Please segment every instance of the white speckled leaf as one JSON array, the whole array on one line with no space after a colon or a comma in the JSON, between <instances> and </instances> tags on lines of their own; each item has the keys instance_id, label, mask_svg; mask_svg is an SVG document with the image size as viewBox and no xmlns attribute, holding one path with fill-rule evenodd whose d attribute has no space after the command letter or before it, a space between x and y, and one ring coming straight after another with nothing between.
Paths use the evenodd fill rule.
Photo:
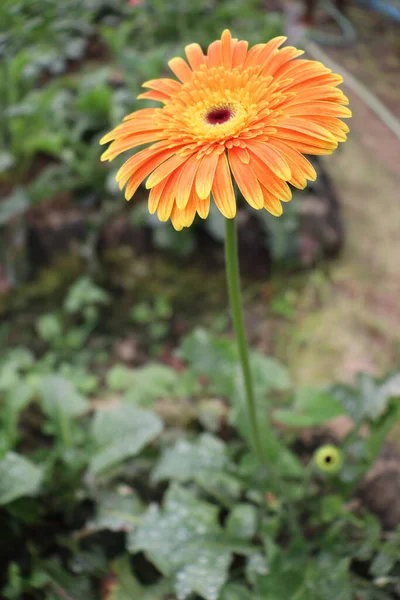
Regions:
<instances>
[{"instance_id":1,"label":"white speckled leaf","mask_svg":"<svg viewBox=\"0 0 400 600\"><path fill-rule=\"evenodd\" d=\"M220 590L226 581L231 557L230 548L219 542L221 531L217 522L218 514L217 507L199 500L190 492L178 486L172 486L169 490L162 510L155 506L150 508L137 529L128 538L128 551L133 552L143 551L163 574L174 578L177 600L185 600L193 591L206 600L217 600Z\"/></svg>"},{"instance_id":2,"label":"white speckled leaf","mask_svg":"<svg viewBox=\"0 0 400 600\"><path fill-rule=\"evenodd\" d=\"M192 442L182 439L177 441L173 447L165 450L160 461L154 470L152 474L154 481L173 479L177 481L183 482L195 479L198 474L208 470L217 471L223 470L228 461L226 453L225 444L217 438L209 434L203 434L196 442Z\"/></svg>"},{"instance_id":3,"label":"white speckled leaf","mask_svg":"<svg viewBox=\"0 0 400 600\"><path fill-rule=\"evenodd\" d=\"M0 505L4 505L20 497L33 495L37 492L40 485L43 474L42 470L32 462L13 452L8 452L0 462Z\"/></svg>"},{"instance_id":4,"label":"white speckled leaf","mask_svg":"<svg viewBox=\"0 0 400 600\"><path fill-rule=\"evenodd\" d=\"M127 403L123 403L107 410L98 410L93 420L91 435L96 449L89 466L89 471L94 474L99 474L129 458L136 455L162 431L162 422L156 414L150 411L137 408Z\"/></svg>"}]
</instances>

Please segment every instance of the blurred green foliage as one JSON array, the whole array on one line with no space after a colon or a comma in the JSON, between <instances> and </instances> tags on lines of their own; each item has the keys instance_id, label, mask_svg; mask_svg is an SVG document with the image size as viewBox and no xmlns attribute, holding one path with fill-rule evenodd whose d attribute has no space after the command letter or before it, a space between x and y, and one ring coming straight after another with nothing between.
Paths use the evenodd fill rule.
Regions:
<instances>
[{"instance_id":1,"label":"blurred green foliage","mask_svg":"<svg viewBox=\"0 0 400 600\"><path fill-rule=\"evenodd\" d=\"M361 506L352 508L351 501L362 479L380 453L390 430L399 420L400 381L398 372L380 381L362 375L355 387L336 385L326 389L293 388L287 369L275 360L253 351L251 357L260 418L268 429L271 415L275 426L264 439L271 462L263 469L249 449L236 344L201 328L184 337L172 360L179 369L156 362L134 367L120 361L112 362L100 347L96 325L109 311L109 295L85 275L72 285L59 312L38 315L35 326L41 349L34 352L18 345L0 353L0 520L1 528L0 557L5 569L0 578L2 599L51 600L59 598L117 600L135 597L164 600L171 597L216 600L278 598L328 600L360 598L396 599L400 581L400 531L384 531L378 519ZM321 446L320 437L299 452L302 428L322 426L338 416L352 420L353 427L337 446ZM132 312L135 319L147 321L148 309L139 303ZM321 456L341 456L336 469L331 469L321 462ZM169 304L160 304L157 315L169 314Z\"/></svg>"},{"instance_id":2,"label":"blurred green foliage","mask_svg":"<svg viewBox=\"0 0 400 600\"><path fill-rule=\"evenodd\" d=\"M102 335L113 316L115 297L87 273L75 279L81 267L64 259L56 271L47 270L31 285L19 305L29 310L34 299L50 297L46 308L23 321L18 332L6 321L0 327L0 596L6 600L166 600L170 598L217 600L348 600L389 600L400 596L400 531L386 531L365 507L351 508L356 489L383 447L388 432L399 419L399 373L378 381L362 375L355 386L338 385L327 389L293 388L286 366L253 350L251 357L261 423L275 423L263 440L271 463L261 468L250 451L236 346L231 339L216 336L207 329L197 329L176 344L160 362L144 363L143 356L132 348L126 361L111 349L110 335ZM0 17L1 117L0 183L7 192L0 204L0 257L8 283L14 284L31 273L26 255L27 211L62 200L80 209L88 235L80 245L80 255L93 266L100 232L106 223L125 207L114 181L115 165L109 169L99 161L101 135L136 107L141 82L161 75L169 58L182 52L183 45L195 40L205 46L227 28L254 43L280 33L280 17L266 13L258 0L144 1L132 4L126 0L3 0ZM126 306L123 327L133 326L152 356L160 355L170 342L175 307L167 292ZM301 446L301 429L321 426L336 416L350 418L355 426L340 444L341 468L333 472L320 468L314 458L320 442ZM132 223L152 228L154 247L187 256L197 244L192 231L179 234L152 219L140 205L131 214ZM268 231L277 259L291 253L295 220L289 209L285 226ZM221 215L214 210L204 226L213 240L222 241ZM286 295L272 307L276 314L291 317L294 300ZM69 285L66 295L60 299L60 289Z\"/></svg>"}]
</instances>

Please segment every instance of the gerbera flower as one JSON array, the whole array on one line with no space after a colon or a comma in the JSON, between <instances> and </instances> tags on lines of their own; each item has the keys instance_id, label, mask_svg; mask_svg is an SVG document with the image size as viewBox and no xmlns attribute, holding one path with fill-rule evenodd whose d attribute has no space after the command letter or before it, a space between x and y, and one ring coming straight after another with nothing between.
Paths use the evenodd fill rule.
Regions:
<instances>
[{"instance_id":1,"label":"gerbera flower","mask_svg":"<svg viewBox=\"0 0 400 600\"><path fill-rule=\"evenodd\" d=\"M164 107L141 109L125 117L124 122L102 138L101 143L112 142L102 156L102 160L112 160L121 153L143 145L150 144L127 160L115 176L121 189L126 185L125 196L129 201L145 177L149 196L149 212L156 213L161 221L171 220L177 230L190 226L197 212L203 218L208 217L211 193L218 208L226 218L233 218L237 212L232 176L246 201L255 209L265 209L278 217L282 212L281 202L289 201L292 195L288 183L303 190L308 180L315 180L317 172L303 154L330 154L345 139L349 128L340 118L351 117L347 98L336 86L342 82L342 76L333 73L317 61L297 59L303 52L290 46L279 49L286 38L277 37L265 44L257 44L248 50L248 42L232 39L230 32L225 29L220 40L210 43L206 56L198 44L191 44L185 48L188 62L178 57L169 61L169 66L177 79L159 79L146 82L142 86L151 90L137 97L161 102Z\"/></svg>"}]
</instances>

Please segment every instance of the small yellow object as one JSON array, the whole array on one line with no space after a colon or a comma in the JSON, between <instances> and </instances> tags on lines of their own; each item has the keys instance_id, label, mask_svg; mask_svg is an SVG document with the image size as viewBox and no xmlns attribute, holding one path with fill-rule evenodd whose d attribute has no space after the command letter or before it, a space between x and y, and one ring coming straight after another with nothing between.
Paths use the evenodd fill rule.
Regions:
<instances>
[{"instance_id":1,"label":"small yellow object","mask_svg":"<svg viewBox=\"0 0 400 600\"><path fill-rule=\"evenodd\" d=\"M349 128L341 119L351 117L347 98L337 86L342 82L342 76L333 73L320 62L298 58L304 52L290 46L279 48L287 38L278 37L248 49L248 42L234 38L226 29L220 39L211 43L205 54L197 43L185 47L187 61L177 56L167 63L175 77L146 81L142 87L150 89L138 97L162 103L162 108L144 108L126 116L123 122L100 140L102 144L111 142L101 159L111 161L123 152L146 146L127 159L116 175L120 188L125 188L125 197L129 201L144 180L149 191L148 207L162 222L170 219L177 230L190 226L197 214L204 219L209 215L211 195L217 207L226 218L231 219L236 216L236 201L233 184L234 180L248 204L257 210L264 209L276 216L282 215L282 202L290 201L292 194L289 185L302 189L317 176L314 167L303 155L331 154L345 139Z\"/></svg>"},{"instance_id":2,"label":"small yellow object","mask_svg":"<svg viewBox=\"0 0 400 600\"><path fill-rule=\"evenodd\" d=\"M343 462L343 455L341 450L337 447L333 445L324 445L317 449L314 455L314 463L319 470L328 473L337 473L341 469Z\"/></svg>"}]
</instances>

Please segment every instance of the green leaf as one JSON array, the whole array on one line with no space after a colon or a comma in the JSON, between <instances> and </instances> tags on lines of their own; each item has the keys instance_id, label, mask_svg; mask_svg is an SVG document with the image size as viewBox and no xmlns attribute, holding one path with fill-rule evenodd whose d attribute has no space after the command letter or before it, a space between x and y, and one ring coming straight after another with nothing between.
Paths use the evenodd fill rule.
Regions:
<instances>
[{"instance_id":1,"label":"green leaf","mask_svg":"<svg viewBox=\"0 0 400 600\"><path fill-rule=\"evenodd\" d=\"M256 351L252 351L250 357L252 373L253 374L254 386L258 394L265 394L271 391L271 390L282 391L289 389L291 383L288 369L277 360L262 354Z\"/></svg>"},{"instance_id":2,"label":"green leaf","mask_svg":"<svg viewBox=\"0 0 400 600\"><path fill-rule=\"evenodd\" d=\"M124 556L112 562L112 570L116 577L116 582L112 586L110 593L103 600L164 600L171 590L168 582L164 580L154 585L143 587L134 576L131 570L129 556Z\"/></svg>"},{"instance_id":3,"label":"green leaf","mask_svg":"<svg viewBox=\"0 0 400 600\"><path fill-rule=\"evenodd\" d=\"M5 505L20 497L33 495L37 493L39 489L43 474L42 470L33 463L25 458L13 452L8 452L0 462L0 505Z\"/></svg>"},{"instance_id":4,"label":"green leaf","mask_svg":"<svg viewBox=\"0 0 400 600\"><path fill-rule=\"evenodd\" d=\"M301 388L295 393L294 405L293 409L283 409L274 411L274 420L291 427L311 427L320 425L346 413L338 400L329 393L309 388Z\"/></svg>"},{"instance_id":5,"label":"green leaf","mask_svg":"<svg viewBox=\"0 0 400 600\"><path fill-rule=\"evenodd\" d=\"M85 530L94 531L98 531L104 529L112 531L129 531L136 527L139 521L139 517L143 511L143 504L135 491L127 486L120 486L115 490L103 490L96 499L97 500L95 517L87 523Z\"/></svg>"},{"instance_id":6,"label":"green leaf","mask_svg":"<svg viewBox=\"0 0 400 600\"><path fill-rule=\"evenodd\" d=\"M123 364L116 364L109 369L106 376L106 381L107 385L111 390L118 391L123 391L133 386L135 379L134 371Z\"/></svg>"},{"instance_id":7,"label":"green leaf","mask_svg":"<svg viewBox=\"0 0 400 600\"><path fill-rule=\"evenodd\" d=\"M205 471L221 471L228 463L225 444L217 438L209 434L202 434L195 443L182 439L178 440L172 448L168 448L164 451L160 460L153 472L152 476L155 482L171 479L182 482L196 479L196 476Z\"/></svg>"},{"instance_id":8,"label":"green leaf","mask_svg":"<svg viewBox=\"0 0 400 600\"><path fill-rule=\"evenodd\" d=\"M253 505L246 503L242 503L235 506L229 515L227 521L227 532L233 537L241 539L251 539L257 531L258 519L257 509Z\"/></svg>"},{"instance_id":9,"label":"green leaf","mask_svg":"<svg viewBox=\"0 0 400 600\"><path fill-rule=\"evenodd\" d=\"M94 446L94 454L91 459L89 467L90 472L97 475L117 465L123 461L136 455L162 431L162 422L153 412L141 409L126 403L122 403L109 409L97 410L91 426L91 436Z\"/></svg>"},{"instance_id":10,"label":"green leaf","mask_svg":"<svg viewBox=\"0 0 400 600\"><path fill-rule=\"evenodd\" d=\"M40 383L39 387L40 401L42 409L49 418L54 421L59 421L64 418L78 417L85 413L89 407L88 401L76 391L71 383L63 377L56 375L51 375L43 378Z\"/></svg>"},{"instance_id":11,"label":"green leaf","mask_svg":"<svg viewBox=\"0 0 400 600\"><path fill-rule=\"evenodd\" d=\"M128 539L128 548L130 552L143 551L146 555L164 575L173 577L175 590L179 599L184 600L194 592L207 600L217 600L220 591L227 578L231 555L230 547L216 542L221 532L218 522L218 507L199 500L190 492L178 486L171 486L167 492L163 509L154 506L150 508L137 529Z\"/></svg>"},{"instance_id":12,"label":"green leaf","mask_svg":"<svg viewBox=\"0 0 400 600\"><path fill-rule=\"evenodd\" d=\"M133 384L125 396L124 400L143 407L148 407L152 406L155 400L159 398L166 397L170 398L176 397L179 387L180 381L182 377L173 369L164 365L156 364L149 364L133 371L134 377Z\"/></svg>"}]
</instances>

